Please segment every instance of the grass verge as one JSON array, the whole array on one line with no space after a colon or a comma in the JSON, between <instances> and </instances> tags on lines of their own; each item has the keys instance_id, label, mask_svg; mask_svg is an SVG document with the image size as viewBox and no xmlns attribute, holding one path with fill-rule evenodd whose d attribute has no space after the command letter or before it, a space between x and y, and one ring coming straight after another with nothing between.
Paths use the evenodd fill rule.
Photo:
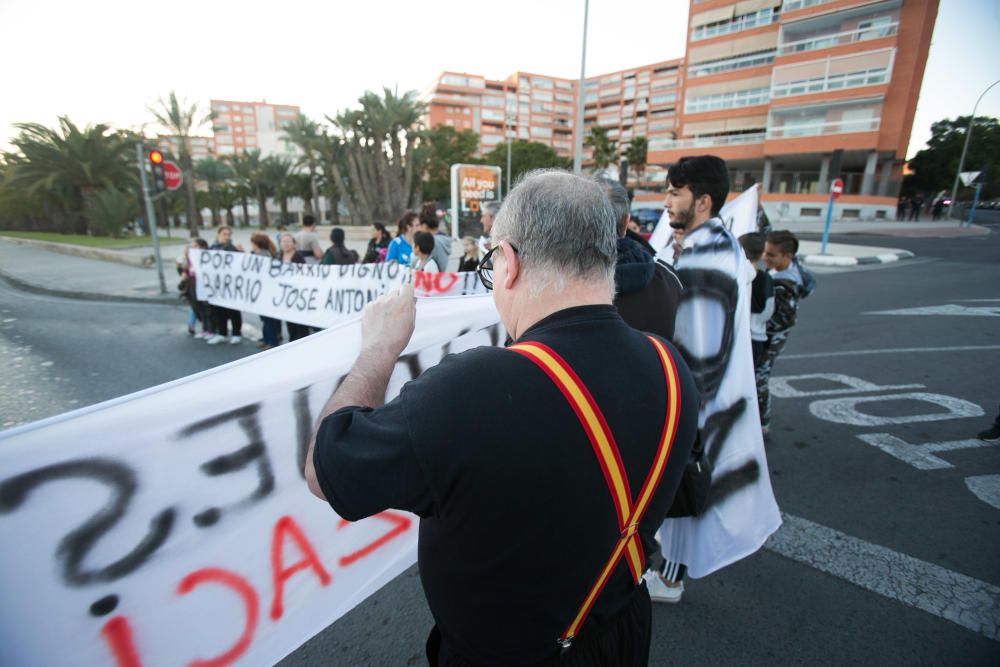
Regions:
<instances>
[{"instance_id":1,"label":"grass verge","mask_svg":"<svg viewBox=\"0 0 1000 667\"><path fill-rule=\"evenodd\" d=\"M151 247L152 241L148 236L117 239L109 237L99 237L84 235L63 234L47 232L17 231L0 230L0 236L59 243L89 247L117 249L115 248ZM172 237L166 237L161 235L159 240L162 245L173 245L186 243L186 238L178 236Z\"/></svg>"}]
</instances>

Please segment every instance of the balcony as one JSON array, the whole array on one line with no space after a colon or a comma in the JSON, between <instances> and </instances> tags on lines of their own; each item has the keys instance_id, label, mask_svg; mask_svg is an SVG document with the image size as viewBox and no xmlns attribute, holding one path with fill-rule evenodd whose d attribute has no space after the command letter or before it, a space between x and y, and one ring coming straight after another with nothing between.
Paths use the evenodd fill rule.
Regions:
<instances>
[{"instance_id":1,"label":"balcony","mask_svg":"<svg viewBox=\"0 0 1000 667\"><path fill-rule=\"evenodd\" d=\"M778 47L778 55L784 55L828 48L896 35L898 30L898 22L887 22L856 29L780 43Z\"/></svg>"},{"instance_id":2,"label":"balcony","mask_svg":"<svg viewBox=\"0 0 1000 667\"><path fill-rule=\"evenodd\" d=\"M689 78L704 76L735 70L761 66L773 63L775 56L774 49L762 52L703 62L696 65L688 66L688 74Z\"/></svg>"},{"instance_id":3,"label":"balcony","mask_svg":"<svg viewBox=\"0 0 1000 667\"><path fill-rule=\"evenodd\" d=\"M782 5L783 12L788 12L827 3L834 0L785 0Z\"/></svg>"},{"instance_id":4,"label":"balcony","mask_svg":"<svg viewBox=\"0 0 1000 667\"><path fill-rule=\"evenodd\" d=\"M777 10L773 8L767 8L734 17L733 18L696 26L692 29L691 41L697 41L722 35L729 34L771 24L777 21L779 15Z\"/></svg>"},{"instance_id":5,"label":"balcony","mask_svg":"<svg viewBox=\"0 0 1000 667\"><path fill-rule=\"evenodd\" d=\"M682 150L697 148L715 148L719 147L762 143L766 136L766 132L757 132L753 133L711 136L686 138L676 140L664 138L653 138L648 141L648 151L655 151Z\"/></svg>"},{"instance_id":6,"label":"balcony","mask_svg":"<svg viewBox=\"0 0 1000 667\"><path fill-rule=\"evenodd\" d=\"M778 67L773 70L771 97L776 98L868 86L885 84L889 82L896 50L891 48L857 54L835 57Z\"/></svg>"}]
</instances>

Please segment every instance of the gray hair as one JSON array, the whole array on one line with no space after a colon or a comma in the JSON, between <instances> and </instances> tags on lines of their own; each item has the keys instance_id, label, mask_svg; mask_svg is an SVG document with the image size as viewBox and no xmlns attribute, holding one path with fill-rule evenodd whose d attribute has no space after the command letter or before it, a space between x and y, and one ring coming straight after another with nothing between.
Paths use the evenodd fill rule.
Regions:
<instances>
[{"instance_id":1,"label":"gray hair","mask_svg":"<svg viewBox=\"0 0 1000 667\"><path fill-rule=\"evenodd\" d=\"M614 212L617 232L620 237L625 235L626 219L630 212L630 202L627 190L620 182L601 176L595 176L594 179L602 188L610 203Z\"/></svg>"},{"instance_id":2,"label":"gray hair","mask_svg":"<svg viewBox=\"0 0 1000 667\"><path fill-rule=\"evenodd\" d=\"M501 202L497 201L487 201L482 204L482 208L483 212L487 213L495 218L499 211L501 207Z\"/></svg>"},{"instance_id":3,"label":"gray hair","mask_svg":"<svg viewBox=\"0 0 1000 667\"><path fill-rule=\"evenodd\" d=\"M531 274L538 292L553 283L559 285L567 277L588 281L606 281L613 293L614 287L614 269L617 259L617 242L615 214L607 197L597 183L592 180L561 170L534 170L519 179L500 209L492 230L493 245L505 240L515 246L525 272Z\"/></svg>"}]
</instances>

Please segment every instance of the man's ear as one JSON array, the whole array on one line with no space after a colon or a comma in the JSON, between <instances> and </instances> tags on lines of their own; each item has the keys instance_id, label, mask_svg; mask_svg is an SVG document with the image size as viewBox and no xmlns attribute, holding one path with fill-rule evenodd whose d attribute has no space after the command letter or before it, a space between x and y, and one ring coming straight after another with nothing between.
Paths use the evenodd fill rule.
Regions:
<instances>
[{"instance_id":1,"label":"man's ear","mask_svg":"<svg viewBox=\"0 0 1000 667\"><path fill-rule=\"evenodd\" d=\"M702 194L698 199L696 206L696 210L701 213L711 213L713 202L711 196L707 194Z\"/></svg>"},{"instance_id":2,"label":"man's ear","mask_svg":"<svg viewBox=\"0 0 1000 667\"><path fill-rule=\"evenodd\" d=\"M505 289L511 289L519 277L520 271L520 262L518 254L512 248L509 243L501 241L500 246L500 252L503 252L506 269L504 284Z\"/></svg>"}]
</instances>

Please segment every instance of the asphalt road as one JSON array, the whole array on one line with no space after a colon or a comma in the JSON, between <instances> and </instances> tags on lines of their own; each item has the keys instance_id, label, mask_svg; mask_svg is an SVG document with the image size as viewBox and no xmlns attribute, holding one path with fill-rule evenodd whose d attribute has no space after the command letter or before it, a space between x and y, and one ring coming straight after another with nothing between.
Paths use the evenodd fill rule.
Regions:
<instances>
[{"instance_id":1,"label":"asphalt road","mask_svg":"<svg viewBox=\"0 0 1000 667\"><path fill-rule=\"evenodd\" d=\"M681 605L655 605L652 664L1000 664L1000 587L1000 507L993 505L1000 471L1000 447L971 446L975 433L990 424L1000 396L1000 235L984 237L935 238L831 237L840 242L898 247L914 251L917 260L848 269L817 269L818 291L803 303L798 324L776 368L775 418L768 453L774 489L787 522L767 549L706 579L689 582ZM7 427L168 381L250 354L254 344L210 346L187 338L183 307L81 302L20 293L0 284L0 425ZM283 661L281 665L423 665L423 641L432 622L413 567ZM921 313L888 314L884 312L917 308Z\"/></svg>"}]
</instances>

